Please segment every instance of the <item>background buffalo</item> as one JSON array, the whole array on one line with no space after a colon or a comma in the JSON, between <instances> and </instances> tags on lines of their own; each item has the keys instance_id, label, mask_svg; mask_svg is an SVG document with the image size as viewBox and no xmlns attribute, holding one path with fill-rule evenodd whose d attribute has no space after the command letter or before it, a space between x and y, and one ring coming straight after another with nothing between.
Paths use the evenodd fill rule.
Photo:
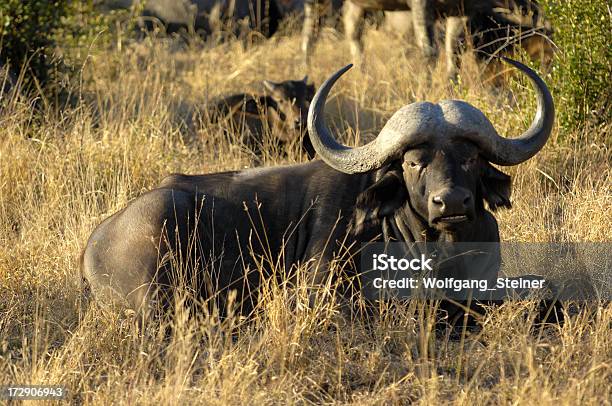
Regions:
<instances>
[{"instance_id":1,"label":"background buffalo","mask_svg":"<svg viewBox=\"0 0 612 406\"><path fill-rule=\"evenodd\" d=\"M255 0L148 0L144 1L124 0L98 0L97 4L103 9L111 10L132 8L139 13L139 24L142 29L149 30L159 27L168 33L184 32L189 33L199 33L205 36L217 31L228 29L236 34L244 34L252 30L256 31L267 37L273 35L277 30L287 5L282 9L276 0L259 1Z\"/></svg>"}]
</instances>

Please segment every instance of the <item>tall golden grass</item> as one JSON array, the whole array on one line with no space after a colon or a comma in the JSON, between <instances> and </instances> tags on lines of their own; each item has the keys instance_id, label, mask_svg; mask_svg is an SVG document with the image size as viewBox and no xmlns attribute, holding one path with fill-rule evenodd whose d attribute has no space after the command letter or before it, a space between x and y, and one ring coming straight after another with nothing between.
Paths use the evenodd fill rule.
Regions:
<instances>
[{"instance_id":1,"label":"tall golden grass","mask_svg":"<svg viewBox=\"0 0 612 406\"><path fill-rule=\"evenodd\" d=\"M238 40L216 46L182 46L164 39L124 45L120 50L92 50L72 89L77 105L61 111L49 107L40 118L32 113L32 100L16 98L4 103L0 116L0 309L0 384L62 384L68 388L70 402L92 404L320 404L324 403L367 404L609 404L612 379L612 307L608 304L594 305L567 318L563 325L534 327L535 307L531 302L509 303L488 312L481 331L455 340L435 333L430 309L415 302L403 308L384 309L376 320L344 320L331 298L307 307L306 290L271 284L263 292L256 317L247 321L235 316L221 321L211 316L187 317L179 312L171 322L171 335L163 328L138 331L128 319L93 305L85 309L77 260L91 231L99 222L173 172L201 173L304 161L296 149L285 156L270 151L259 161L225 135L224 128L209 124L200 109L211 97L246 90L261 91L261 79L282 80L302 77L298 35L289 35L244 49ZM612 200L610 126L584 127L557 143L561 129L557 129L545 149L530 162L505 170L513 176L513 209L498 213L502 241L609 241ZM492 89L480 80L479 68L469 55L463 58L460 84L450 87L443 79L443 66L436 68L429 79L423 65L409 45L384 33L368 30L366 37L367 62L363 70L354 69L337 84L327 113L345 142L358 143L376 133L395 110L414 100L464 99L484 110L502 134L518 134L531 122L534 104L532 89L518 77L505 90ZM323 31L309 76L318 84L349 59L347 46L332 33Z\"/></svg>"}]
</instances>

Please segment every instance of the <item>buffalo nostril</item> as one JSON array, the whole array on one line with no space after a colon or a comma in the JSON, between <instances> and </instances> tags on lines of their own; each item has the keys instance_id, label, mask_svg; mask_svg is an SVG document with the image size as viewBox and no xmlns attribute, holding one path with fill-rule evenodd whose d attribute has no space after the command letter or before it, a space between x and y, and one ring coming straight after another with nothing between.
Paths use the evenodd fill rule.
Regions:
<instances>
[{"instance_id":1,"label":"buffalo nostril","mask_svg":"<svg viewBox=\"0 0 612 406\"><path fill-rule=\"evenodd\" d=\"M468 205L471 199L471 195L470 197L469 195L465 197L463 201L463 203L466 207Z\"/></svg>"}]
</instances>

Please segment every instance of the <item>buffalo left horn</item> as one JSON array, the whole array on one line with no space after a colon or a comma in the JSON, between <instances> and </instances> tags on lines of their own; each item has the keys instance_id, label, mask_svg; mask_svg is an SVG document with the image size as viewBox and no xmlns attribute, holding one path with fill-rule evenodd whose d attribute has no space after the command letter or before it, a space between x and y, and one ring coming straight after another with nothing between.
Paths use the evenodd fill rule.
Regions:
<instances>
[{"instance_id":1,"label":"buffalo left horn","mask_svg":"<svg viewBox=\"0 0 612 406\"><path fill-rule=\"evenodd\" d=\"M544 81L531 69L523 64L508 58L502 57L504 61L514 66L528 76L536 92L537 102L537 108L535 116L529 128L517 138L511 139L500 136L491 125L478 129L474 127L473 131L479 130L478 139L473 139L480 147L485 157L492 163L506 166L517 165L531 158L543 148L551 133L554 124L555 110L553 99Z\"/></svg>"}]
</instances>

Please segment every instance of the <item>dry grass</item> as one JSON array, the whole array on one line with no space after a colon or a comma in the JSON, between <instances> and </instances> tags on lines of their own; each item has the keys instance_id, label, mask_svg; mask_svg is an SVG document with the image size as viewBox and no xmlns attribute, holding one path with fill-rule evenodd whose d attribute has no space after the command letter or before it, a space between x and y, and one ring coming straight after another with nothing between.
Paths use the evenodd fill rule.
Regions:
<instances>
[{"instance_id":1,"label":"dry grass","mask_svg":"<svg viewBox=\"0 0 612 406\"><path fill-rule=\"evenodd\" d=\"M456 341L434 335L427 309L414 302L406 308L384 311L378 321L344 321L331 301L323 301L314 308L306 307L303 290L292 291L273 285L263 297L260 314L248 323L236 317L220 323L213 318L188 319L178 314L169 340L160 330L138 334L133 325L95 307L83 312L77 258L94 226L172 172L203 173L253 166L253 158L224 137L222 129L203 122L194 112L211 97L245 89L260 90L259 80L300 78L298 38L295 34L244 50L237 41L215 47L181 49L176 44L153 41L124 47L122 52L93 52L73 90L83 100L65 112L48 111L42 119L33 118L29 101L12 101L0 112L0 288L0 385L20 383L67 385L72 402L103 404L266 404L270 403L439 404L608 404L612 377L612 307L608 304L579 312L563 325L533 330L533 303L511 303L488 313L482 332ZM502 241L610 241L609 214L612 208L610 128L602 126L568 134L558 128L544 151L527 163L507 170L514 178L514 209L498 213ZM533 107L532 92L514 83L515 93L492 91L479 81L477 66L466 56L460 85L451 88L435 76L429 84L420 60L404 57L402 42L371 30L367 36L368 62L365 71L353 70L338 84L328 113L347 142L356 142L373 134L398 107L418 99L464 98L486 111L501 133L515 134L529 124ZM349 59L347 46L326 32L315 53L311 77L317 84ZM295 152L284 158L267 153L261 165L297 162L306 159ZM564 143L556 142L563 132Z\"/></svg>"}]
</instances>

